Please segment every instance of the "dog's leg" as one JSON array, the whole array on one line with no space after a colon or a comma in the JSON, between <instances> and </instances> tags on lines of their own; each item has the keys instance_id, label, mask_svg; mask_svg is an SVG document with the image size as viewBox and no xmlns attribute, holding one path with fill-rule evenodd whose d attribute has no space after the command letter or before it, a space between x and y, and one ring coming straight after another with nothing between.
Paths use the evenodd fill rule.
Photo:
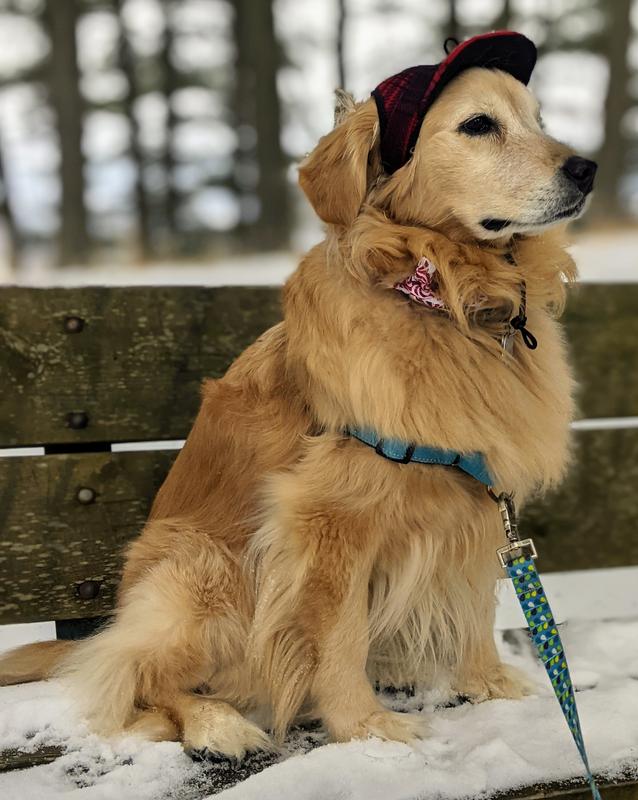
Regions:
<instances>
[{"instance_id":1,"label":"dog's leg","mask_svg":"<svg viewBox=\"0 0 638 800\"><path fill-rule=\"evenodd\" d=\"M267 735L225 701L201 697L191 691L204 683L216 691L215 676L219 671L236 675L234 685L226 678L223 691L242 707L251 707L250 683L246 678L245 650L252 605L242 572L232 555L220 545L206 540L203 534L197 547L167 556L147 569L123 594L114 622L94 637L79 643L62 666L62 675L68 678L79 707L99 733L114 734L124 730L154 738L175 738L176 732L189 750L199 749L239 757L246 751L268 745Z\"/></svg>"},{"instance_id":2,"label":"dog's leg","mask_svg":"<svg viewBox=\"0 0 638 800\"><path fill-rule=\"evenodd\" d=\"M372 735L407 742L419 737L425 731L422 717L388 711L377 699L365 672L368 652L368 584L379 538L369 520L351 516L343 509L297 509L288 521L292 528L265 527L258 535L257 546L262 553L261 576L253 636L254 652L272 701L276 734L281 737L305 700L309 700L335 740L343 741Z\"/></svg>"},{"instance_id":3,"label":"dog's leg","mask_svg":"<svg viewBox=\"0 0 638 800\"><path fill-rule=\"evenodd\" d=\"M473 702L481 702L485 700L499 698L518 699L533 692L535 686L521 671L501 661L494 640L495 594L493 585L485 586L481 594L476 594L472 615L466 630L466 636L461 649L462 656L456 670L452 688L459 694L466 697Z\"/></svg>"}]
</instances>

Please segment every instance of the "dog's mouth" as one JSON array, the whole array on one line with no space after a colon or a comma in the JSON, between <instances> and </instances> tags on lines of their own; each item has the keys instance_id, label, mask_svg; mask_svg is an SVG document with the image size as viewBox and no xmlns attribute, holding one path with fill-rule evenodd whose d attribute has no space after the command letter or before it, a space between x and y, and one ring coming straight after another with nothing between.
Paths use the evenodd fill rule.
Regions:
<instances>
[{"instance_id":1,"label":"dog's mouth","mask_svg":"<svg viewBox=\"0 0 638 800\"><path fill-rule=\"evenodd\" d=\"M535 228L547 226L565 219L577 217L583 209L586 201L586 197L584 194L576 203L566 208L554 212L538 220L527 222L510 219L492 218L491 217L481 220L480 225L486 230L492 232L499 232L509 228L515 228L519 230L527 228Z\"/></svg>"}]
</instances>

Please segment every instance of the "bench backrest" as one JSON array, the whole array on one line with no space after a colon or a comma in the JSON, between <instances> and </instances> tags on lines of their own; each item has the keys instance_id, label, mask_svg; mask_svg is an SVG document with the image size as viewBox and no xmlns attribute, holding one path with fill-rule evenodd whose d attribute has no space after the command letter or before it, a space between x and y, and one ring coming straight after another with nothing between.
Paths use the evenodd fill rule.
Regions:
<instances>
[{"instance_id":1,"label":"bench backrest","mask_svg":"<svg viewBox=\"0 0 638 800\"><path fill-rule=\"evenodd\" d=\"M139 532L153 497L175 457L175 449L111 453L112 443L185 439L198 408L200 380L222 375L229 364L256 336L281 318L278 288L151 287L150 288L0 289L0 378L1 384L0 447L43 446L45 454L0 458L0 623L86 618L108 614L112 609L124 545ZM530 504L525 514L525 534L537 537L543 570L638 564L638 540L634 533L638 499L638 429L577 430L574 464L565 485L546 499ZM572 291L565 318L575 367L581 384L580 405L582 418L638 416L638 286L587 285Z\"/></svg>"}]
</instances>

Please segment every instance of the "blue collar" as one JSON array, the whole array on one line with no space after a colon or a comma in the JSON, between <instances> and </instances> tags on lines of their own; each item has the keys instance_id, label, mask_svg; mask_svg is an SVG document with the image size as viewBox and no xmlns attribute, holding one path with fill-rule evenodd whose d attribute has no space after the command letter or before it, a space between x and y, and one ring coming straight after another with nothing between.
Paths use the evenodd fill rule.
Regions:
<instances>
[{"instance_id":1,"label":"blue collar","mask_svg":"<svg viewBox=\"0 0 638 800\"><path fill-rule=\"evenodd\" d=\"M455 451L403 442L397 439L382 439L371 429L348 428L345 433L350 435L369 446L374 448L377 454L395 462L405 464L412 462L427 464L447 466L455 466L466 473L487 486L491 486L493 481L486 463L485 457L481 452L461 453Z\"/></svg>"}]
</instances>

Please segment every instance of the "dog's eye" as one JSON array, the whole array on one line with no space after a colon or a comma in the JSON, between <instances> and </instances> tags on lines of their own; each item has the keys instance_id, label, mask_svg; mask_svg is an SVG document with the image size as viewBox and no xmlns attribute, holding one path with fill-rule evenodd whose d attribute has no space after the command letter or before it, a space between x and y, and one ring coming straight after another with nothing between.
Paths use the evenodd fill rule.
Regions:
<instances>
[{"instance_id":1,"label":"dog's eye","mask_svg":"<svg viewBox=\"0 0 638 800\"><path fill-rule=\"evenodd\" d=\"M463 122L458 128L459 132L472 136L477 136L484 135L495 132L498 128L497 122L492 118L486 115L482 114L473 117Z\"/></svg>"}]
</instances>

